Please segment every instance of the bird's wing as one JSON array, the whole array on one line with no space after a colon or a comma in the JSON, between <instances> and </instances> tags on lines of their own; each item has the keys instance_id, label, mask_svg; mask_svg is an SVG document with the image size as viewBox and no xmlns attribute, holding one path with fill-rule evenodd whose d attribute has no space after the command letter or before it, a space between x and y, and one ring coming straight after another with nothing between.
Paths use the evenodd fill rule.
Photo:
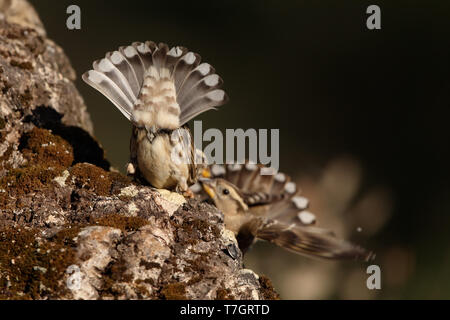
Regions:
<instances>
[{"instance_id":1,"label":"bird's wing","mask_svg":"<svg viewBox=\"0 0 450 320\"><path fill-rule=\"evenodd\" d=\"M316 220L315 215L308 211L309 202L307 198L301 196L299 189L291 180L289 176L281 173L271 176L261 174L262 166L247 165L232 165L226 166L214 165L209 169L213 179L223 179L234 185L239 191L248 207L247 213L253 217L240 228L238 237L241 249L245 251L253 241L253 237L269 241L294 252L309 256L327 259L348 259L369 260L373 258L374 254L347 241L337 238L333 232L327 229L315 227Z\"/></svg>"},{"instance_id":2,"label":"bird's wing","mask_svg":"<svg viewBox=\"0 0 450 320\"><path fill-rule=\"evenodd\" d=\"M374 259L374 254L365 250L365 249L349 242L335 237L327 230L315 227L308 227L295 224L291 225L274 220L269 220L253 228L255 237L271 242L277 245L294 252L303 255L325 259L348 259L369 261Z\"/></svg>"},{"instance_id":3,"label":"bird's wing","mask_svg":"<svg viewBox=\"0 0 450 320\"><path fill-rule=\"evenodd\" d=\"M273 175L261 175L263 166L248 163L244 165L237 164L224 166L220 165L215 165L211 166L210 171L213 178L221 178L233 184L242 193L244 202L249 206L249 212L257 216L271 219L275 219L289 224L293 223L297 223L301 225L313 225L316 221L315 216L308 211L309 202L307 198L300 196L300 190L288 175L280 172Z\"/></svg>"},{"instance_id":4,"label":"bird's wing","mask_svg":"<svg viewBox=\"0 0 450 320\"><path fill-rule=\"evenodd\" d=\"M175 154L172 155L174 160L177 156L181 162L188 165L189 173L188 184L190 184L197 181L197 176L196 149L194 145L194 140L191 132L187 124L182 127L182 128L172 131L170 139L173 147L172 150Z\"/></svg>"}]
</instances>

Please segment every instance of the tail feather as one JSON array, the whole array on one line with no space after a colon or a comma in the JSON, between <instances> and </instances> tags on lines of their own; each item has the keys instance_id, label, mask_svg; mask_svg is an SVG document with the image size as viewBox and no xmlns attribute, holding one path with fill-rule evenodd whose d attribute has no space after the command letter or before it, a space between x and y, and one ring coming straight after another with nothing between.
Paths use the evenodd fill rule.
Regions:
<instances>
[{"instance_id":1,"label":"tail feather","mask_svg":"<svg viewBox=\"0 0 450 320\"><path fill-rule=\"evenodd\" d=\"M153 67L160 71L166 67L166 60L169 49L167 45L163 43L160 43L157 48L153 51L152 60ZM148 69L149 68L145 69L148 70Z\"/></svg>"},{"instance_id":2,"label":"tail feather","mask_svg":"<svg viewBox=\"0 0 450 320\"><path fill-rule=\"evenodd\" d=\"M187 48L180 46L175 46L177 47L172 47L167 54L166 66L169 70L171 74L174 74L174 70L176 65L180 59L181 58L186 55L189 51ZM179 88L175 87L177 91L178 92L180 88Z\"/></svg>"},{"instance_id":3,"label":"tail feather","mask_svg":"<svg viewBox=\"0 0 450 320\"><path fill-rule=\"evenodd\" d=\"M228 98L226 94L223 90L214 90L208 92L204 95L197 99L193 101L185 107L182 108L180 121L182 125L186 123L200 114L206 111L210 110L215 109L215 107L219 106L228 102Z\"/></svg>"},{"instance_id":4,"label":"tail feather","mask_svg":"<svg viewBox=\"0 0 450 320\"><path fill-rule=\"evenodd\" d=\"M183 85L187 77L191 72L194 69L199 65L201 61L201 57L197 54L189 51L180 57L176 62L173 71L173 75L176 89L177 93L180 93Z\"/></svg>"},{"instance_id":5,"label":"tail feather","mask_svg":"<svg viewBox=\"0 0 450 320\"><path fill-rule=\"evenodd\" d=\"M239 188L238 183L240 174L243 166L240 164L230 164L224 167L226 172L225 175L225 180L226 180L233 184L238 188Z\"/></svg>"},{"instance_id":6,"label":"tail feather","mask_svg":"<svg viewBox=\"0 0 450 320\"><path fill-rule=\"evenodd\" d=\"M146 68L145 70L145 65L143 61L139 55L138 52L135 47L131 46L128 46L124 47L120 47L119 50L121 53L127 60L133 69L135 73L140 88L141 90L143 82Z\"/></svg>"},{"instance_id":7,"label":"tail feather","mask_svg":"<svg viewBox=\"0 0 450 320\"><path fill-rule=\"evenodd\" d=\"M136 50L143 66L145 71L153 65L153 57L152 52L153 52L151 48L153 48L157 46L155 44L148 41L148 42L144 43L138 42L134 42L132 45Z\"/></svg>"},{"instance_id":8,"label":"tail feather","mask_svg":"<svg viewBox=\"0 0 450 320\"><path fill-rule=\"evenodd\" d=\"M82 76L83 80L108 98L122 113L129 121L131 119L131 115L133 108L133 104L118 86L112 80L102 73L94 70L90 70Z\"/></svg>"},{"instance_id":9,"label":"tail feather","mask_svg":"<svg viewBox=\"0 0 450 320\"><path fill-rule=\"evenodd\" d=\"M178 90L178 96L179 102L185 99L186 96L194 86L207 76L215 74L215 70L212 66L207 63L202 63L199 65L188 74L182 85Z\"/></svg>"},{"instance_id":10,"label":"tail feather","mask_svg":"<svg viewBox=\"0 0 450 320\"><path fill-rule=\"evenodd\" d=\"M83 79L90 85L99 91L112 101L121 112L130 120L134 121L133 112L138 107L139 114L138 118L142 119L143 108L140 99L145 78L155 71L160 73L160 77L152 77L156 79L169 80L173 82L176 94L175 98L180 110L179 121L169 121L169 123L178 123L180 127L199 114L224 104L228 101L228 97L223 90L219 89L223 83L222 79L216 74L214 69L207 63L201 63L201 57L197 54L179 46L170 49L166 44L162 43L156 45L154 42L135 42L131 45L120 48L116 51L106 54L105 58L94 62L93 69L83 75ZM152 101L156 101L165 97L150 97ZM151 117L145 117L150 121L157 121ZM150 122L149 126L159 124ZM157 107L158 112L164 108ZM160 121L160 123L167 123L167 121ZM155 108L154 105L147 108Z\"/></svg>"},{"instance_id":11,"label":"tail feather","mask_svg":"<svg viewBox=\"0 0 450 320\"><path fill-rule=\"evenodd\" d=\"M180 105L189 105L189 103L205 93L221 87L224 81L216 74L205 76L205 77L199 81L193 86L189 89L187 84L183 85L182 90L178 95L177 100Z\"/></svg>"},{"instance_id":12,"label":"tail feather","mask_svg":"<svg viewBox=\"0 0 450 320\"><path fill-rule=\"evenodd\" d=\"M103 74L118 86L122 92L122 93L126 95L129 100L134 102L137 98L132 89L129 83L129 80L125 78L121 71L108 59L104 58L105 59L98 60L93 63L93 69Z\"/></svg>"},{"instance_id":13,"label":"tail feather","mask_svg":"<svg viewBox=\"0 0 450 320\"><path fill-rule=\"evenodd\" d=\"M237 184L238 188L243 192L248 192L248 190L252 187L251 185L255 178L259 173L259 167L256 165L251 163L247 163L246 165L242 167Z\"/></svg>"},{"instance_id":14,"label":"tail feather","mask_svg":"<svg viewBox=\"0 0 450 320\"><path fill-rule=\"evenodd\" d=\"M284 193L285 189L285 186L290 182L291 178L285 174L280 172L275 175L274 178L271 189L270 193L273 194L280 194Z\"/></svg>"},{"instance_id":15,"label":"tail feather","mask_svg":"<svg viewBox=\"0 0 450 320\"><path fill-rule=\"evenodd\" d=\"M248 162L244 165L238 164L224 166L220 165L214 165L211 170L213 178L218 177L222 177L236 186L242 192L247 194L264 192L275 198L286 198L286 196L293 197L299 191L295 183L290 181L292 179L283 173L279 173L275 175L263 175L261 170L265 167L261 165L256 165ZM214 173L219 171L220 175Z\"/></svg>"},{"instance_id":16,"label":"tail feather","mask_svg":"<svg viewBox=\"0 0 450 320\"><path fill-rule=\"evenodd\" d=\"M115 66L123 75L125 79L127 79L135 97L139 95L141 85L138 80L136 73L134 69L127 59L123 55L120 51L113 51L115 52L110 52L106 54L106 58L112 62Z\"/></svg>"}]
</instances>

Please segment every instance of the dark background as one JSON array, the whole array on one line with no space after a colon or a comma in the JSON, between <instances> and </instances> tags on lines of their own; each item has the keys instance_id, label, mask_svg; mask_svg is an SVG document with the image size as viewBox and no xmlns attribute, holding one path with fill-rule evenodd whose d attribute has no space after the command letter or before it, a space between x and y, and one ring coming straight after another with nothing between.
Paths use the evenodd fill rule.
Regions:
<instances>
[{"instance_id":1,"label":"dark background","mask_svg":"<svg viewBox=\"0 0 450 320\"><path fill-rule=\"evenodd\" d=\"M444 1L237 1L233 0L221 1L77 1L31 0L39 13L51 38L64 48L79 76L91 67L91 62L102 57L107 52L135 41L154 40L187 47L201 54L204 60L210 62L225 81L225 88L231 98L230 103L218 112L210 112L201 116L205 127L230 128L280 128L280 169L299 179L306 176L312 181L317 181L332 160L344 156L355 160L362 169L361 183L351 203L373 187L382 186L390 195L392 206L390 218L380 230L368 239L361 237L366 245L395 261L395 252L408 252L404 281L383 281L383 290L367 295L343 294L335 287L318 296L296 295L294 291L284 291L284 280L277 280L284 267L260 267L274 282L284 298L450 298L450 227L449 167L450 39L450 5ZM94 122L96 135L107 151L107 158L122 171L128 158L129 122L102 96L78 79L77 85L85 99ZM82 12L82 30L69 31L66 27L66 8L71 4L80 5ZM382 30L369 31L366 27L366 8L371 4L380 5L382 13ZM274 248L261 245L252 253L270 265ZM348 267L333 271L333 277L343 277ZM287 264L295 264L290 253L281 253ZM402 249L390 251L392 247Z\"/></svg>"}]
</instances>

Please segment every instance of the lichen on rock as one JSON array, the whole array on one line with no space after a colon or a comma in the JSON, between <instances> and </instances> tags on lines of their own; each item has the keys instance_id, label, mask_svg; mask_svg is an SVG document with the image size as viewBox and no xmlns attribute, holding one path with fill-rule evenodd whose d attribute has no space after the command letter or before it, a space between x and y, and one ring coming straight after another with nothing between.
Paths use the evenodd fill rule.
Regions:
<instances>
[{"instance_id":1,"label":"lichen on rock","mask_svg":"<svg viewBox=\"0 0 450 320\"><path fill-rule=\"evenodd\" d=\"M17 10L4 5L6 1L0 1L0 46L0 184L0 299L271 299L277 297L269 281L243 268L242 256L233 234L224 229L223 214L211 205L193 200L187 201L180 195L138 184L111 168L100 145L93 136L93 126L83 100L74 85L75 73L61 48L45 37L45 32L33 13L17 15ZM32 8L23 0L19 0L25 8Z\"/></svg>"}]
</instances>

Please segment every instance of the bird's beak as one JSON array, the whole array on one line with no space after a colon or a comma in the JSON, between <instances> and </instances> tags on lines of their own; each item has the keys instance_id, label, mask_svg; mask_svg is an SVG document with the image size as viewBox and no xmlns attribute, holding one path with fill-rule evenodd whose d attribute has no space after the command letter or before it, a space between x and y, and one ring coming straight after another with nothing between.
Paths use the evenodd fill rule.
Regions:
<instances>
[{"instance_id":1,"label":"bird's beak","mask_svg":"<svg viewBox=\"0 0 450 320\"><path fill-rule=\"evenodd\" d=\"M210 172L209 168L205 168L207 169L203 169L201 173L202 178L205 178L210 179L212 177L211 170Z\"/></svg>"},{"instance_id":2,"label":"bird's beak","mask_svg":"<svg viewBox=\"0 0 450 320\"><path fill-rule=\"evenodd\" d=\"M212 200L213 199L215 198L215 191L213 180L211 179L200 178L199 181L201 184L204 190Z\"/></svg>"}]
</instances>

